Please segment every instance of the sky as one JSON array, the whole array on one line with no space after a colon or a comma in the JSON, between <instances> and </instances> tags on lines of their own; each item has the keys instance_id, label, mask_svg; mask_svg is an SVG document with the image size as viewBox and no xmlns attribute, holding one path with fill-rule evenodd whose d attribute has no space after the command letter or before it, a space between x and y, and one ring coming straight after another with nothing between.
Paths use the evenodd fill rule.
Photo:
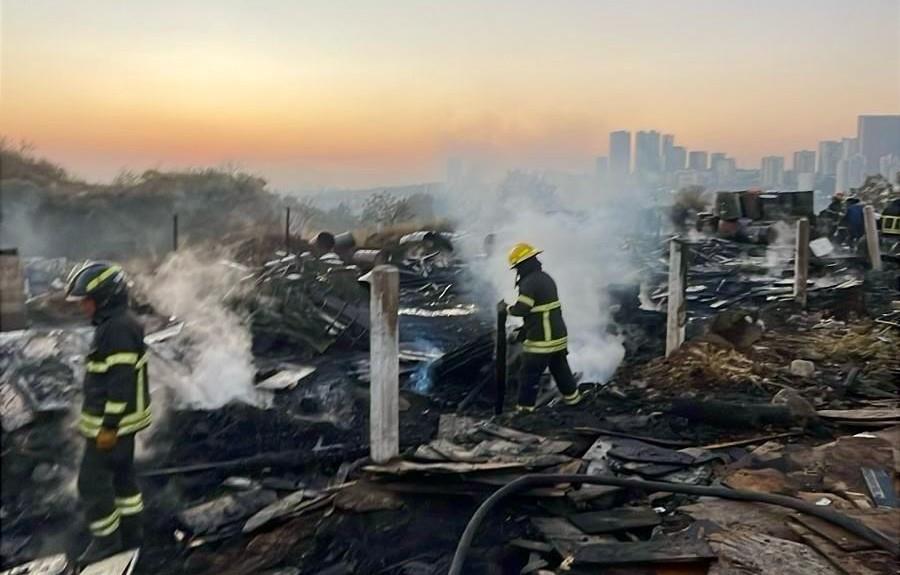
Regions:
<instances>
[{"instance_id":1,"label":"sky","mask_svg":"<svg viewBox=\"0 0 900 575\"><path fill-rule=\"evenodd\" d=\"M90 180L109 180L122 170L232 164L265 176L278 190L376 186L442 180L449 156L509 167L588 172L595 156L607 153L609 131L651 129L676 134L676 144L736 156L739 167L758 167L761 156L815 148L818 141L855 135L859 113L900 113L900 0L447 0L178 0L129 1L103 0L0 0L0 134L14 141L27 140L40 153Z\"/></svg>"}]
</instances>

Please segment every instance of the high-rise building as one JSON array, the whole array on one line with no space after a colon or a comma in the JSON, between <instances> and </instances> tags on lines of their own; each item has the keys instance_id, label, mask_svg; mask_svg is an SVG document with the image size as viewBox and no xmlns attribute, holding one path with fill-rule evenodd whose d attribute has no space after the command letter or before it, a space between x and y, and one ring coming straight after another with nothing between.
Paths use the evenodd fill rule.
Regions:
<instances>
[{"instance_id":1,"label":"high-rise building","mask_svg":"<svg viewBox=\"0 0 900 575\"><path fill-rule=\"evenodd\" d=\"M634 172L639 175L645 175L656 174L660 172L660 133L652 129L652 131L641 131L637 132L635 142L635 159Z\"/></svg>"},{"instance_id":2,"label":"high-rise building","mask_svg":"<svg viewBox=\"0 0 900 575\"><path fill-rule=\"evenodd\" d=\"M859 152L866 160L865 174L877 174L881 157L892 154L900 156L900 115L860 115L858 119Z\"/></svg>"},{"instance_id":3,"label":"high-rise building","mask_svg":"<svg viewBox=\"0 0 900 575\"><path fill-rule=\"evenodd\" d=\"M818 147L818 161L817 172L820 177L831 176L835 176L838 162L841 159L842 153L841 143L836 141L821 141Z\"/></svg>"},{"instance_id":4,"label":"high-rise building","mask_svg":"<svg viewBox=\"0 0 900 575\"><path fill-rule=\"evenodd\" d=\"M880 167L879 172L892 183L898 183L897 177L900 172L900 155L892 154L881 157L879 164Z\"/></svg>"},{"instance_id":5,"label":"high-rise building","mask_svg":"<svg viewBox=\"0 0 900 575\"><path fill-rule=\"evenodd\" d=\"M598 156L595 160L595 177L597 182L602 183L606 183L609 175L609 162L607 156Z\"/></svg>"},{"instance_id":6,"label":"high-rise building","mask_svg":"<svg viewBox=\"0 0 900 575\"><path fill-rule=\"evenodd\" d=\"M611 180L617 183L624 183L627 179L630 173L631 163L631 133L627 131L617 131L610 133L609 141L609 171Z\"/></svg>"},{"instance_id":7,"label":"high-rise building","mask_svg":"<svg viewBox=\"0 0 900 575\"><path fill-rule=\"evenodd\" d=\"M844 158L838 162L836 177L835 192L848 192L853 188L857 188L861 186L865 179L866 162L864 157L860 154L854 154L848 158Z\"/></svg>"},{"instance_id":8,"label":"high-rise building","mask_svg":"<svg viewBox=\"0 0 900 575\"><path fill-rule=\"evenodd\" d=\"M662 136L661 163L661 170L666 173L673 172L676 168L673 167L673 155L675 137L671 134L666 134Z\"/></svg>"},{"instance_id":9,"label":"high-rise building","mask_svg":"<svg viewBox=\"0 0 900 575\"><path fill-rule=\"evenodd\" d=\"M816 190L816 174L812 172L803 172L795 174L796 182L796 189L801 191Z\"/></svg>"},{"instance_id":10,"label":"high-rise building","mask_svg":"<svg viewBox=\"0 0 900 575\"><path fill-rule=\"evenodd\" d=\"M736 180L736 159L724 157L726 155L722 154L716 156L721 156L712 161L711 168L715 178L715 182L720 186L730 186L734 184Z\"/></svg>"},{"instance_id":11,"label":"high-rise building","mask_svg":"<svg viewBox=\"0 0 900 575\"><path fill-rule=\"evenodd\" d=\"M701 171L704 171L708 169L708 153L705 151L690 151L688 161L689 169Z\"/></svg>"},{"instance_id":12,"label":"high-rise building","mask_svg":"<svg viewBox=\"0 0 900 575\"><path fill-rule=\"evenodd\" d=\"M676 172L685 168L687 160L687 151L685 147L681 146L673 146L670 159L666 163L666 169L670 172Z\"/></svg>"},{"instance_id":13,"label":"high-rise building","mask_svg":"<svg viewBox=\"0 0 900 575\"><path fill-rule=\"evenodd\" d=\"M709 169L715 171L715 166L718 161L726 158L727 154L719 152L714 152L709 155Z\"/></svg>"},{"instance_id":14,"label":"high-rise building","mask_svg":"<svg viewBox=\"0 0 900 575\"><path fill-rule=\"evenodd\" d=\"M766 189L771 189L778 188L784 185L784 158L780 156L770 156L762 158L760 179L761 186Z\"/></svg>"},{"instance_id":15,"label":"high-rise building","mask_svg":"<svg viewBox=\"0 0 900 575\"><path fill-rule=\"evenodd\" d=\"M848 159L855 155L859 153L859 140L856 138L845 138L847 137L841 139L841 159Z\"/></svg>"},{"instance_id":16,"label":"high-rise building","mask_svg":"<svg viewBox=\"0 0 900 575\"><path fill-rule=\"evenodd\" d=\"M796 176L802 173L815 173L816 169L816 155L815 151L809 150L804 150L802 151L798 151L793 154L793 170Z\"/></svg>"},{"instance_id":17,"label":"high-rise building","mask_svg":"<svg viewBox=\"0 0 900 575\"><path fill-rule=\"evenodd\" d=\"M673 175L673 180L676 188L682 188L690 186L709 186L713 184L711 174L707 171L702 171L688 169L684 170L680 170Z\"/></svg>"}]
</instances>

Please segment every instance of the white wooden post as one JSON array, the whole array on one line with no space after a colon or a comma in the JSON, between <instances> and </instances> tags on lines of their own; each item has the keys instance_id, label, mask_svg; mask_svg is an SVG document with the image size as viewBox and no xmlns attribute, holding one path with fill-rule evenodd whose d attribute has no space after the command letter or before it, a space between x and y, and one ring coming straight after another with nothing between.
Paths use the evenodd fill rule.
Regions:
<instances>
[{"instance_id":1,"label":"white wooden post","mask_svg":"<svg viewBox=\"0 0 900 575\"><path fill-rule=\"evenodd\" d=\"M370 329L370 456L375 463L384 463L399 455L399 343L398 328L399 272L394 266L381 265L374 268L371 273Z\"/></svg>"},{"instance_id":2,"label":"white wooden post","mask_svg":"<svg viewBox=\"0 0 900 575\"><path fill-rule=\"evenodd\" d=\"M666 358L678 349L685 339L686 312L685 303L685 294L687 279L687 247L678 239L676 238L670 241L667 317L666 347Z\"/></svg>"},{"instance_id":3,"label":"white wooden post","mask_svg":"<svg viewBox=\"0 0 900 575\"><path fill-rule=\"evenodd\" d=\"M793 295L795 299L801 306L805 307L807 302L807 287L809 256L809 222L807 218L800 218L796 224L796 238L794 260L795 264L794 269L794 286Z\"/></svg>"},{"instance_id":4,"label":"white wooden post","mask_svg":"<svg viewBox=\"0 0 900 575\"><path fill-rule=\"evenodd\" d=\"M878 231L877 230L874 209L871 205L866 205L864 208L865 233L868 252L872 270L877 271L882 271L882 264L879 241Z\"/></svg>"}]
</instances>

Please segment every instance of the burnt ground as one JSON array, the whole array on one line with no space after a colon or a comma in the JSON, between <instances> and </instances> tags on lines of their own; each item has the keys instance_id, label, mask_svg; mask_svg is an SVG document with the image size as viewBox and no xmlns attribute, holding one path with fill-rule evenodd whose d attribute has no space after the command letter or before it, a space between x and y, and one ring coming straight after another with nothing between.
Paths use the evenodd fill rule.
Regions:
<instances>
[{"instance_id":1,"label":"burnt ground","mask_svg":"<svg viewBox=\"0 0 900 575\"><path fill-rule=\"evenodd\" d=\"M367 457L368 387L358 368L366 353L335 350L315 362L318 371L293 390L278 393L272 410L234 404L213 412L175 412L156 424L149 451L139 462L146 503L147 541L136 573L262 573L277 566L294 566L299 574L332 573L426 574L444 572L466 522L490 488L458 494L401 494L401 508L364 513L336 510L307 515L261 534L235 535L191 549L174 538L177 512L229 492L221 483L230 477L245 477L271 486L283 495L300 486L323 488L334 482L343 464ZM812 297L807 311L782 302L752 310L767 326L759 339L741 354L770 371L727 379L711 379L703 369L684 372L653 371L663 335L658 324L640 333L645 345L633 351L606 387L587 385L588 397L578 407L546 406L532 414L499 416L498 422L521 430L573 440L572 453L584 453L592 437L579 434L576 427L597 428L700 445L782 431L792 426L761 424L752 429L693 422L670 412L677 399L715 400L743 404L766 404L783 386L791 385L817 405L842 406L890 390L899 367L870 349L897 335L876 329L864 312L883 309L884 298L861 292L863 308L853 312L845 298ZM4 527L14 524L13 537L42 532L40 540L27 544L24 553L4 554L4 567L27 558L65 550L75 554L86 543L74 499L52 478L32 481L40 463L60 462L70 466L77 446L64 432L64 419L52 417L33 426L28 439L3 433L3 483L33 494L15 498L4 488ZM492 369L490 362L477 362L422 383L423 370L412 367L405 377L401 415L401 449L407 452L434 438L440 413L454 412ZM528 555L500 544L514 537L534 535L526 517L547 504L519 497L491 515L481 532L467 573L519 573ZM476 315L437 318L403 317L401 331L407 344L435 346L443 351L490 331L492 318ZM816 378L792 377L786 366L822 341L850 341L861 335L858 345L831 349L815 358ZM487 384L463 411L467 416L492 417L493 389ZM790 441L810 445L838 432L835 427L825 426ZM515 377L510 378L506 407L514 403ZM12 499L31 502L31 508L8 506ZM210 469L179 471L178 467L208 464ZM279 548L279 552L252 553L268 544ZM478 345L459 354L465 359L484 347ZM860 372L849 388L846 381L853 367ZM241 562L253 560L252 569Z\"/></svg>"}]
</instances>

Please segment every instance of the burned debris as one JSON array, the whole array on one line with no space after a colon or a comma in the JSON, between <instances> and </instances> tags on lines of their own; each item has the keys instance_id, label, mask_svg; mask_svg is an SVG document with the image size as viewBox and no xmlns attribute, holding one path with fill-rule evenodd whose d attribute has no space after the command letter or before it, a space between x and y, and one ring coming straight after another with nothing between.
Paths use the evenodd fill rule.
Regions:
<instances>
[{"instance_id":1,"label":"burned debris","mask_svg":"<svg viewBox=\"0 0 900 575\"><path fill-rule=\"evenodd\" d=\"M621 240L635 271L591 292L610 317L607 336L623 343L625 358L608 380L580 377L581 403L569 406L547 377L542 377L535 412L514 413L522 352L496 293L478 288L487 255L463 250L467 238L444 225L400 225L336 234L272 234L228 235L233 249L219 250L184 236L178 251L159 262L129 262L150 356L155 402L164 407L136 457L149 533L139 555L120 558L119 572L252 575L499 573L888 573L896 571L900 520L898 505L900 330L895 261L815 231L798 243L799 222L815 217L806 194L719 194L709 214L699 194L685 194L674 209L677 237L647 229ZM91 333L58 300L70 260L37 258L15 261L4 252L4 282L13 277L22 297L4 300L4 317L30 321L0 335L3 479L2 573L72 572L62 554L84 543L73 480L79 451L72 430ZM373 355L373 337L384 337L385 325L396 343L396 396L380 395L385 353ZM387 404L398 422L391 457L372 457L379 434L370 431ZM396 270L397 292L375 308L366 275L386 264ZM157 291L147 279L192 274L202 289L185 290L174 280ZM386 311L397 314L395 324L380 324ZM225 277L224 288L202 282ZM685 220L696 211L695 228Z\"/></svg>"}]
</instances>

